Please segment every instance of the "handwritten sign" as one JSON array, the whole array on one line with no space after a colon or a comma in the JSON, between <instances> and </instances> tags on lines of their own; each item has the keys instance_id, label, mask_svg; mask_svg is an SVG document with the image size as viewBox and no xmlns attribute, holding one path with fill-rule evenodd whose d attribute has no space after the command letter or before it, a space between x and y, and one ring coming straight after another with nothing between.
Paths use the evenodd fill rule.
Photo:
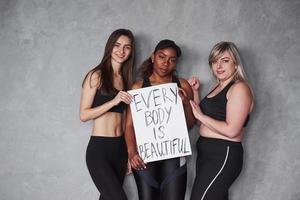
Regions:
<instances>
[{"instance_id":1,"label":"handwritten sign","mask_svg":"<svg viewBox=\"0 0 300 200\"><path fill-rule=\"evenodd\" d=\"M133 100L130 105L135 133L139 155L145 162L149 162L184 156L191 155L191 150L183 107L181 98L178 93L178 88L176 83L165 84L127 91L133 96Z\"/></svg>"}]
</instances>

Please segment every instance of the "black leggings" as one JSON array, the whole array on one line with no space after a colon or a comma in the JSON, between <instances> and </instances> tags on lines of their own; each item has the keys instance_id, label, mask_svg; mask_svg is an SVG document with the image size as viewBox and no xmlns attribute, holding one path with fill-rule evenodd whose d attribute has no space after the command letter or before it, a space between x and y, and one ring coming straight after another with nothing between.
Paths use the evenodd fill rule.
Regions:
<instances>
[{"instance_id":1,"label":"black leggings","mask_svg":"<svg viewBox=\"0 0 300 200\"><path fill-rule=\"evenodd\" d=\"M127 150L125 141L124 136L116 137L111 137L91 136L87 149L86 156L86 161L88 169L93 180L100 193L100 200L127 200L126 194L123 189L123 183L126 171L127 165Z\"/></svg>"},{"instance_id":2,"label":"black leggings","mask_svg":"<svg viewBox=\"0 0 300 200\"><path fill-rule=\"evenodd\" d=\"M142 170L133 170L134 177L137 185L138 190L139 200L184 200L186 188L187 173L186 164L180 166L180 158L175 158L159 161L151 162L146 165L148 169Z\"/></svg>"},{"instance_id":3,"label":"black leggings","mask_svg":"<svg viewBox=\"0 0 300 200\"><path fill-rule=\"evenodd\" d=\"M196 176L193 187L191 196L191 200L228 200L228 191L230 187L235 180L239 175L241 171L243 163L243 148L241 142L233 142L225 140L219 139L200 137L197 142L197 147L198 153L196 167Z\"/></svg>"}]
</instances>

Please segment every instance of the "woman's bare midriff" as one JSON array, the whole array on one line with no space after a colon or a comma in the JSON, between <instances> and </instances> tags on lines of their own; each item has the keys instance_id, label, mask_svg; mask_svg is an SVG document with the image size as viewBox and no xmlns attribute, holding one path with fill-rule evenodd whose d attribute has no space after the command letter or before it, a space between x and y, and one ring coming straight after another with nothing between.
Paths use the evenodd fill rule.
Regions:
<instances>
[{"instance_id":1,"label":"woman's bare midriff","mask_svg":"<svg viewBox=\"0 0 300 200\"><path fill-rule=\"evenodd\" d=\"M243 134L243 130L240 134L239 133L237 137L231 138L224 136L211 130L207 127L203 125L201 125L199 129L199 134L204 137L210 138L214 138L226 140L237 142L239 142L242 140Z\"/></svg>"},{"instance_id":2,"label":"woman's bare midriff","mask_svg":"<svg viewBox=\"0 0 300 200\"><path fill-rule=\"evenodd\" d=\"M105 114L99 117L93 121L92 137L93 136L98 136L113 137L117 137L122 135L123 133L122 116L123 117L121 113L113 112L106 112Z\"/></svg>"}]
</instances>

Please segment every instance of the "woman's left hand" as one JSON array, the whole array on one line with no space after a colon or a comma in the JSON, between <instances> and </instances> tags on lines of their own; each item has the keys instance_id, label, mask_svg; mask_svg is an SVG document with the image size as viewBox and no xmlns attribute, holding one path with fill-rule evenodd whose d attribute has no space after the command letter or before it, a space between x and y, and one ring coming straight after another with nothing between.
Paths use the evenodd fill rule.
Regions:
<instances>
[{"instance_id":1,"label":"woman's left hand","mask_svg":"<svg viewBox=\"0 0 300 200\"><path fill-rule=\"evenodd\" d=\"M202 116L204 115L200 108L198 104L197 104L192 100L189 101L192 108L192 111L196 119L199 119L197 120L202 121L200 120L201 116Z\"/></svg>"},{"instance_id":2,"label":"woman's left hand","mask_svg":"<svg viewBox=\"0 0 300 200\"><path fill-rule=\"evenodd\" d=\"M188 81L188 82L190 85L193 91L199 92L198 91L199 89L201 84L199 78L192 76L194 77L191 77Z\"/></svg>"}]
</instances>

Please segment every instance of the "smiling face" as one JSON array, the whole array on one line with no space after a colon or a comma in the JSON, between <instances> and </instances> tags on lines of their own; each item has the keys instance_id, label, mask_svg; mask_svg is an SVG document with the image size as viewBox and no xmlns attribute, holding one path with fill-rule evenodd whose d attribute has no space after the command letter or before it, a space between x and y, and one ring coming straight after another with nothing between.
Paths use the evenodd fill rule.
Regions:
<instances>
[{"instance_id":1,"label":"smiling face","mask_svg":"<svg viewBox=\"0 0 300 200\"><path fill-rule=\"evenodd\" d=\"M224 51L224 53L220 54L211 64L211 66L213 73L218 80L221 81L225 81L231 78L232 78L236 71L236 65L233 58L229 52L228 51Z\"/></svg>"},{"instance_id":2,"label":"smiling face","mask_svg":"<svg viewBox=\"0 0 300 200\"><path fill-rule=\"evenodd\" d=\"M161 77L164 77L172 75L172 73L174 70L176 66L177 59L177 55L176 51L172 48L167 48L159 50L152 54L151 58L153 62L153 74L155 74Z\"/></svg>"},{"instance_id":3,"label":"smiling face","mask_svg":"<svg viewBox=\"0 0 300 200\"><path fill-rule=\"evenodd\" d=\"M114 45L111 54L111 61L116 63L121 64L125 62L129 57L131 54L132 47L130 38L124 35L121 35L117 40Z\"/></svg>"}]
</instances>

